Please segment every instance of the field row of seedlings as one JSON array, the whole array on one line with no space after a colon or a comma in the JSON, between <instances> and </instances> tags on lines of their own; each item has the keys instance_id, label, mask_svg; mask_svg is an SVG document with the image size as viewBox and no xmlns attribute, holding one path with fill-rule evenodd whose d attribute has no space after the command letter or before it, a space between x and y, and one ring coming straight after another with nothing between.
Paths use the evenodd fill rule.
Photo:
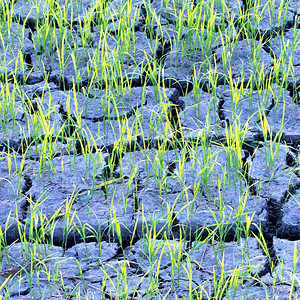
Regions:
<instances>
[{"instance_id":1,"label":"field row of seedlings","mask_svg":"<svg viewBox=\"0 0 300 300\"><path fill-rule=\"evenodd\" d=\"M298 0L111 0L39 0L0 0L0 265L0 299L291 299L297 299L300 282L299 264L300 208L300 5Z\"/></svg>"}]
</instances>

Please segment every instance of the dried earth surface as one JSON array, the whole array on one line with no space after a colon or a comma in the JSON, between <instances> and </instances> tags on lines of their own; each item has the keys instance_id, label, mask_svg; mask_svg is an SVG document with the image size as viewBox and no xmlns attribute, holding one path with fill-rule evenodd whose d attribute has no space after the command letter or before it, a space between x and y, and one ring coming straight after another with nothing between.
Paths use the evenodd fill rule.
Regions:
<instances>
[{"instance_id":1,"label":"dried earth surface","mask_svg":"<svg viewBox=\"0 0 300 300\"><path fill-rule=\"evenodd\" d=\"M220 37L230 36L231 28L217 21L213 32L200 31L182 32L177 29L177 18L186 18L197 2L186 1L186 6L173 8L175 0L169 1L170 8L162 7L160 1L149 1L153 18L151 28L145 26L145 6L142 1L132 0L133 13L130 20L135 33L129 47L123 51L123 65L107 74L93 71L95 59L100 65L103 51L115 59L115 51L123 42L117 31L123 25L117 12L123 1L113 0L107 6L110 11L109 38L102 40L101 26L95 21L89 43L81 35L81 21L93 6L91 1L82 1L80 7L65 16L73 26L66 29L67 42L63 61L60 52L45 45L35 24L45 21L45 14L39 14L35 5L22 0L14 4L12 28L14 46L0 49L1 62L5 62L5 71L1 66L1 102L14 94L14 106L1 114L0 207L0 225L7 248L2 248L0 285L10 272L17 274L1 291L3 297L16 299L51 299L68 294L70 299L75 299L79 289L91 299L118 299L122 297L136 299L183 299L191 293L198 299L266 299L287 299L292 287L296 298L299 283L292 283L291 274L300 279L300 269L297 261L300 249L300 176L299 172L300 130L300 50L288 48L290 44L300 45L299 1L286 1L286 17L283 23L276 15L281 2L276 0L274 23L267 12L254 28L253 39L241 35L238 47L230 48ZM286 85L272 84L272 90L263 88L266 82L272 82L275 65L280 58L283 65L293 64L293 72L281 79ZM241 25L238 20L243 1L225 1L238 32ZM236 285L234 295L225 289L218 295L214 289L216 282L221 281ZM106 76L118 82L125 82L121 90L112 90L105 86ZM236 153L236 140L231 140L228 129L240 131L240 152ZM144 76L145 66L156 68L159 80ZM181 41L173 52L172 38L179 36ZM232 91L230 77L239 89L238 96ZM149 288L155 276L157 283L149 297ZM52 157L47 157L45 147L52 148ZM204 14L196 17L205 24L207 18ZM236 282L231 281L238 271L242 274ZM37 246L40 254L33 259L32 254ZM45 124L50 127L51 135L46 135ZM204 53L210 53L208 62L203 60ZM20 67L21 56L28 68ZM207 45L202 42L209 37L213 39ZM216 14L222 14L222 10L215 6ZM240 164L232 162L228 157L234 157ZM18 39L24 29L24 41ZM30 267L34 269L30 279L28 275ZM62 275L64 286L58 284ZM45 268L52 274L49 280ZM260 78L262 69L267 76ZM265 248L257 241L265 241ZM269 132L263 131L268 123ZM185 266L188 258L189 272ZM72 56L76 47L77 57ZM209 72L202 65L210 66ZM224 52L228 55L224 64Z\"/></svg>"}]
</instances>

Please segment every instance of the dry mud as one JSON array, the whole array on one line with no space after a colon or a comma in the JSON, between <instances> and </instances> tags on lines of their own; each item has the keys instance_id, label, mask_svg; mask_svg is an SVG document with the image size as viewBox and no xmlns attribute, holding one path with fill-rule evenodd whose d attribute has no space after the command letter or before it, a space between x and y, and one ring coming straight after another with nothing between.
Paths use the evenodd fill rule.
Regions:
<instances>
[{"instance_id":1,"label":"dry mud","mask_svg":"<svg viewBox=\"0 0 300 300\"><path fill-rule=\"evenodd\" d=\"M118 14L111 13L109 28L110 34L104 43L101 39L101 26L95 21L90 24L93 29L88 46L80 35L80 22L92 6L90 1L82 1L80 7L65 17L74 25L66 29L68 40L62 69L59 52L44 45L36 27L37 21L43 22L47 15L39 14L33 4L21 1L14 4L12 29L15 47L0 48L1 61L6 67L1 69L2 102L13 92L15 98L14 107L2 114L0 177L0 224L7 247L2 253L0 282L4 281L10 269L30 264L34 247L39 249L39 259L50 258L43 263L53 276L51 280L37 267L32 279L24 271L10 281L0 293L12 299L32 299L34 293L40 299L52 299L69 292L69 299L75 299L79 289L91 298L119 299L126 282L129 298L182 299L190 294L199 299L241 299L288 298L292 284L291 273L299 278L298 258L300 233L299 197L300 187L299 160L300 142L300 115L299 96L300 50L289 47L300 43L299 1L284 1L286 16L284 23L277 15L281 1L275 0L275 16L272 22L267 11L251 33L252 38L241 35L237 47L227 49L220 38L221 33L230 37L228 24L217 22L213 32L179 32L176 26L179 16L185 20L197 2L187 1L185 7L177 6L175 14L173 1L169 1L171 8L161 7L161 1L150 0L151 13L160 17L160 27L153 17L152 26L145 26L146 8L142 1L133 0L131 4L136 12L130 19L135 33L130 47L124 50L123 65L106 75L126 85L121 91L107 89L102 72L91 78L93 63L108 48L113 60L115 48L120 46ZM286 82L285 88L274 83L270 93L263 87L275 80L274 65L279 58L284 66L293 65L292 72L280 80ZM238 271L246 274L238 276L237 287L217 295L213 288L218 280L232 280ZM230 126L241 131L242 150L238 154L225 133ZM235 84L243 90L234 103L224 56L224 47ZM240 29L238 1L226 0L226 4L234 17L236 30ZM149 60L159 75L160 81L149 79L142 70ZM50 222L45 229L40 219L32 220L33 212L38 210ZM53 145L53 157L49 159L41 154L45 145ZM46 115L52 131L50 136L45 134L42 115ZM242 158L241 169L227 159L230 155ZM113 1L108 4L111 12L119 11L121 1ZM32 235L39 236L39 243L20 243L25 235L29 241ZM150 273L157 275L155 291L149 296L149 286L153 280ZM205 62L219 76L213 77L202 68ZM20 52L28 68L22 69L16 58ZM172 41L179 33L182 37L174 52ZM190 279L185 267L186 257L190 260ZM268 162L270 149L275 151L274 162ZM206 49L203 42L209 35L213 39ZM271 134L265 135L263 129L267 121ZM256 236L265 241L264 250L259 245ZM159 157L162 145L166 148L164 158ZM294 284L293 298L297 295L298 282ZM18 39L23 27L25 33L22 42ZM206 25L206 15L199 15L199 19ZM74 47L78 54L74 67ZM204 53L208 53L209 61L203 61ZM59 286L61 273L65 287ZM120 121L128 128L122 132ZM171 129L166 136L167 121ZM250 237L244 234L248 225ZM217 13L222 14L220 8L214 7ZM262 69L265 78L259 78ZM156 239L150 239L156 231ZM92 154L86 155L87 147ZM282 50L284 40L287 47Z\"/></svg>"}]
</instances>

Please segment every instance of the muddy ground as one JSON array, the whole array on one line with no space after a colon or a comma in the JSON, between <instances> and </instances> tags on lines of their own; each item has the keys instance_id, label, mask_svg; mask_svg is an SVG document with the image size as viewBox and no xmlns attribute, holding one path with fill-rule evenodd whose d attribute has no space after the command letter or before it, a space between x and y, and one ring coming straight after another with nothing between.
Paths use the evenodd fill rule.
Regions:
<instances>
[{"instance_id":1,"label":"muddy ground","mask_svg":"<svg viewBox=\"0 0 300 300\"><path fill-rule=\"evenodd\" d=\"M154 21L152 28L145 28L145 7L142 2L133 0L132 5L138 12L132 17L135 37L132 41L138 51L124 50L124 63L118 72L107 75L120 81L128 81L123 91L107 90L102 73L93 80L87 70L93 67L93 55L106 47L99 46L100 26L94 25L89 46L83 45L79 29L79 20L92 7L89 1L82 1L82 8L73 15L73 28L68 30L69 46L66 50L63 74L58 53L48 47L37 43L39 39L35 23L46 16L36 14L24 0L14 4L12 29L17 38L25 23L25 36L21 43L16 37L13 48L0 49L1 60L5 62L7 75L1 77L2 101L14 90L15 96L14 107L2 114L0 177L0 223L8 249L2 249L1 282L7 277L7 270L30 265L29 248L39 247L40 258L52 257L44 262L47 268L61 274L68 293L75 299L78 289L96 299L105 298L117 299L122 293L121 265L126 264L127 272L128 297L146 299L150 281L149 270L156 269L158 276L155 297L161 299L184 298L192 290L201 299L223 297L214 293L214 286L224 270L228 279L234 269L247 270L244 280L239 280L236 295L226 294L231 299L263 299L267 297L283 299L289 295L291 288L291 273L300 276L294 255L298 257L300 233L299 199L300 191L299 159L300 141L300 102L299 97L300 49L282 49L282 39L296 45L300 41L299 4L295 1L286 2L286 20L272 23L267 12L253 32L251 41L259 51L259 60L245 36L241 35L238 47L228 50L232 73L236 86L245 87L238 103L232 103L228 72L224 67L220 31L232 30L225 24L216 24L212 37L214 42L210 49L213 68L220 76L213 81L201 66L204 48L200 41L207 38L207 32L182 35L176 53L171 48L172 35L176 35L176 16L171 9L160 8L161 1L151 1L150 6L160 16L161 28ZM12 299L32 299L33 291L39 300L63 296L63 288L36 268L31 279L25 271L13 279L0 293ZM240 131L245 127L241 153L243 167L239 170L227 160L230 146L226 137L226 128L237 125ZM274 84L269 95L264 89L264 83L275 81L273 74L274 62L281 57L283 65L293 63L293 71L288 74L285 87ZM174 136L187 142L185 147L171 141L165 144L165 155L157 164L168 117L163 117L162 101L167 106ZM163 63L157 71L160 75L159 85L144 74L141 67L150 57ZM194 259L191 263L192 288L183 264L174 266L171 257L179 257L183 241L186 252ZM109 29L111 37L106 40L111 53L118 43L118 15L110 19ZM36 226L31 228L33 212L39 210L49 220L54 220L46 226L52 229L41 233L43 222L36 220ZM156 227L157 239L152 242L152 255L146 251L152 218L158 220ZM42 122L40 110L46 115L52 129L51 136L46 136L42 126L36 129ZM137 129L130 139L119 128L120 120ZM54 147L52 159L41 155L45 138ZM240 29L236 2L225 1L235 14L235 29ZM74 35L76 37L79 56L75 69L72 59ZM259 227L266 242L266 250L262 250L254 235L260 236ZM107 106L102 103L108 94L117 99L115 105ZM267 121L273 135L265 139L262 124ZM22 69L15 58L21 52L28 69ZM193 8L196 2L188 1L186 9L176 8L187 18L187 7ZM112 1L108 6L112 11L119 8L121 1ZM261 70L265 70L266 77L260 82L254 78ZM243 228L250 219L250 237L245 236ZM215 230L215 242L202 243ZM274 162L268 162L271 148L276 152ZM168 240L168 247L161 247L160 239ZM243 213L237 210L244 198ZM36 244L31 238L37 234L40 238ZM187 39L192 39L194 47L190 49ZM184 155L186 160L183 167L179 161ZM152 262L160 258L160 268ZM84 153L88 147L92 154L88 156ZM30 243L21 243L25 235ZM85 280L78 276L80 267ZM223 231L217 226L218 222L223 224ZM80 125L75 115L81 115ZM155 161L159 168L151 169ZM113 168L107 166L114 159ZM53 240L53 247L45 247ZM280 1L275 0L275 6L279 7ZM76 225L67 231L66 226ZM198 16L205 23L205 16ZM162 189L158 182L165 182ZM154 43L159 35L159 44Z\"/></svg>"}]
</instances>

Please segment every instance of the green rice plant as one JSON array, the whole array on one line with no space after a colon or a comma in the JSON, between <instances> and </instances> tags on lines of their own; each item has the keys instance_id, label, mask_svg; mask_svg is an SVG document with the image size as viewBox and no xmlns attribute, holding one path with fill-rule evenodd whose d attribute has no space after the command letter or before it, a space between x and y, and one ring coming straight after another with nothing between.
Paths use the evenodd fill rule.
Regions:
<instances>
[{"instance_id":1,"label":"green rice plant","mask_svg":"<svg viewBox=\"0 0 300 300\"><path fill-rule=\"evenodd\" d=\"M1 84L2 85L1 94L1 103L0 107L1 121L1 131L5 133L7 136L8 132L8 125L7 127L9 120L9 114L8 105L10 104L5 102L10 99L10 94L11 93L7 94L7 88L5 92L5 90L4 86ZM11 102L10 100L9 102Z\"/></svg>"},{"instance_id":2,"label":"green rice plant","mask_svg":"<svg viewBox=\"0 0 300 300\"><path fill-rule=\"evenodd\" d=\"M291 285L289 299L291 300L292 298L295 287L295 278L299 283L299 281L295 273L296 271L296 267L299 257L297 255L297 251L296 242L294 246L293 259L293 264L294 266L293 271L291 275Z\"/></svg>"},{"instance_id":3,"label":"green rice plant","mask_svg":"<svg viewBox=\"0 0 300 300\"><path fill-rule=\"evenodd\" d=\"M248 190L246 190L240 197L239 195L239 200L238 202L239 204L237 209L235 209L236 217L235 215L236 222L239 227L240 223L243 227L243 216L246 216L246 221L245 235L246 237L249 236L249 232L246 232L247 230L249 231L249 225L250 227L249 220L251 223L251 219L248 217L248 213L244 211L247 203L248 195ZM238 230L236 230L236 233L238 234L241 232ZM237 236L237 239L240 239L241 237L242 236ZM253 216L252 217L253 219Z\"/></svg>"},{"instance_id":4,"label":"green rice plant","mask_svg":"<svg viewBox=\"0 0 300 300\"><path fill-rule=\"evenodd\" d=\"M67 238L72 229L74 228L73 223L76 213L76 211L72 212L71 211L76 196L75 191L76 187L74 185L74 189L69 199L67 197L65 204L65 211L63 215L64 217L64 222L63 235L65 239L64 244L63 242L63 247L65 247L68 245L66 244Z\"/></svg>"},{"instance_id":5,"label":"green rice plant","mask_svg":"<svg viewBox=\"0 0 300 300\"><path fill-rule=\"evenodd\" d=\"M113 202L115 194L112 195L110 211L111 216L110 221L109 229L114 239L115 235L117 237L120 244L122 247L122 240L120 223L116 216L116 211Z\"/></svg>"},{"instance_id":6,"label":"green rice plant","mask_svg":"<svg viewBox=\"0 0 300 300\"><path fill-rule=\"evenodd\" d=\"M9 228L9 222L11 219L11 211L10 211L5 224L4 231L3 231L1 226L0 228L0 251L1 249L0 256L0 261L2 261L3 257L3 253L4 251L8 262L9 265L10 263L10 258L7 245L6 237L6 233ZM2 249L4 249L4 250L2 253Z\"/></svg>"},{"instance_id":7,"label":"green rice plant","mask_svg":"<svg viewBox=\"0 0 300 300\"><path fill-rule=\"evenodd\" d=\"M201 138L202 158L201 162L199 161L200 167L201 165L200 170L198 174L196 175L200 176L204 189L208 196L210 197L209 184L209 180L210 176L212 173L215 165L217 161L219 151L217 150L212 153L211 149L208 148L207 142L207 138L204 134Z\"/></svg>"},{"instance_id":8,"label":"green rice plant","mask_svg":"<svg viewBox=\"0 0 300 300\"><path fill-rule=\"evenodd\" d=\"M10 279L11 279L11 275L9 275L3 282L0 287L0 291L3 290L3 289L7 284ZM0 299L2 299L2 295L1 298Z\"/></svg>"},{"instance_id":9,"label":"green rice plant","mask_svg":"<svg viewBox=\"0 0 300 300\"><path fill-rule=\"evenodd\" d=\"M278 157L280 142L282 135L282 129L281 129L274 135L271 129L270 128L267 118L259 111L260 115L260 119L262 127L262 130L264 138L265 152L266 162L266 166L269 170L273 170L274 163ZM283 111L284 113L284 108Z\"/></svg>"},{"instance_id":10,"label":"green rice plant","mask_svg":"<svg viewBox=\"0 0 300 300\"><path fill-rule=\"evenodd\" d=\"M208 207L208 209L211 213L215 221L215 223L217 227L218 233L218 237L217 237L220 242L220 246L223 250L225 243L226 236L228 232L233 225L230 225L232 213L234 212L230 211L228 218L226 218L226 207L224 199L221 194L221 182L222 178L218 178L218 185L219 195L218 199L214 199L215 203L219 206L218 216L211 208ZM216 203L217 201L220 203Z\"/></svg>"},{"instance_id":11,"label":"green rice plant","mask_svg":"<svg viewBox=\"0 0 300 300\"><path fill-rule=\"evenodd\" d=\"M271 266L271 274L274 269L275 266L270 255L268 248L267 242L264 237L263 233L262 232L260 227L259 229L259 236L258 236L253 233L254 236L258 242L261 248L266 255L269 262Z\"/></svg>"}]
</instances>

